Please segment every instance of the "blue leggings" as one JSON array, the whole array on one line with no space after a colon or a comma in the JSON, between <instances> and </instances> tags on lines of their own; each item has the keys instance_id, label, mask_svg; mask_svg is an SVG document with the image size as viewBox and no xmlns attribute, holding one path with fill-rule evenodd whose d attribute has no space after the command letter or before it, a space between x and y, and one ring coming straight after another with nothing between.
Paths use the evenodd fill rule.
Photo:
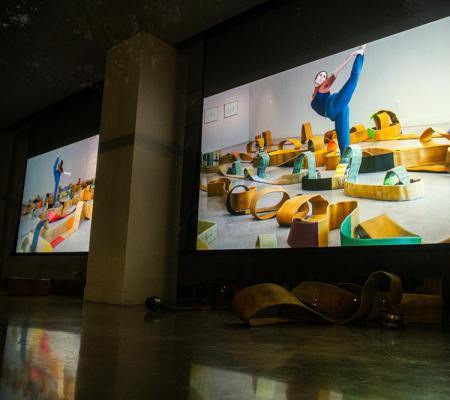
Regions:
<instances>
[{"instance_id":1,"label":"blue leggings","mask_svg":"<svg viewBox=\"0 0 450 400\"><path fill-rule=\"evenodd\" d=\"M31 253L35 253L36 251L37 246L39 237L40 236L40 232L46 221L44 220L42 220L36 225L31 245L30 250Z\"/></svg>"},{"instance_id":2,"label":"blue leggings","mask_svg":"<svg viewBox=\"0 0 450 400\"><path fill-rule=\"evenodd\" d=\"M350 132L349 113L350 115L349 103L356 88L363 64L364 59L364 55L357 55L354 61L350 77L341 89L337 93L331 94L327 102L326 112L328 117L335 122L335 127L337 134L338 142L341 154L350 143Z\"/></svg>"},{"instance_id":3,"label":"blue leggings","mask_svg":"<svg viewBox=\"0 0 450 400\"><path fill-rule=\"evenodd\" d=\"M58 188L60 180L60 174L58 171L54 176L55 181L54 192L54 197L53 208L57 207L56 206L56 200L58 192Z\"/></svg>"}]
</instances>

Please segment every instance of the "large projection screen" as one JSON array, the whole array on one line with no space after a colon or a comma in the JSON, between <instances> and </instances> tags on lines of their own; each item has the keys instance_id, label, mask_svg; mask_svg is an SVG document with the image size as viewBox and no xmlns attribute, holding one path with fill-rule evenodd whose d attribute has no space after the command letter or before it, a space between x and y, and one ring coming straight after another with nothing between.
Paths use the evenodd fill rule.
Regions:
<instances>
[{"instance_id":1,"label":"large projection screen","mask_svg":"<svg viewBox=\"0 0 450 400\"><path fill-rule=\"evenodd\" d=\"M450 242L450 75L447 70L450 60L450 16L424 25L319 59L205 98L202 128L200 190L198 214L197 250L228 250L232 249L436 244Z\"/></svg>"},{"instance_id":2,"label":"large projection screen","mask_svg":"<svg viewBox=\"0 0 450 400\"><path fill-rule=\"evenodd\" d=\"M16 253L88 252L90 236L95 188L95 182L99 136L95 135L91 137L28 159L27 164L16 247Z\"/></svg>"}]
</instances>

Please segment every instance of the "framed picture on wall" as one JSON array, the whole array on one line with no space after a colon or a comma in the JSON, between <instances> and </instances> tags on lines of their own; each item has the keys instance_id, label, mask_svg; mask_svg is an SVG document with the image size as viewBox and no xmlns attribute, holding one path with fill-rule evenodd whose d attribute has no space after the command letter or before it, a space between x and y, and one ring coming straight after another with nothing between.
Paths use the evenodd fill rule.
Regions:
<instances>
[{"instance_id":1,"label":"framed picture on wall","mask_svg":"<svg viewBox=\"0 0 450 400\"><path fill-rule=\"evenodd\" d=\"M206 109L204 112L204 124L207 124L218 120L218 107L214 107L212 108Z\"/></svg>"},{"instance_id":2,"label":"framed picture on wall","mask_svg":"<svg viewBox=\"0 0 450 400\"><path fill-rule=\"evenodd\" d=\"M224 118L227 118L238 114L238 100L224 104Z\"/></svg>"}]
</instances>

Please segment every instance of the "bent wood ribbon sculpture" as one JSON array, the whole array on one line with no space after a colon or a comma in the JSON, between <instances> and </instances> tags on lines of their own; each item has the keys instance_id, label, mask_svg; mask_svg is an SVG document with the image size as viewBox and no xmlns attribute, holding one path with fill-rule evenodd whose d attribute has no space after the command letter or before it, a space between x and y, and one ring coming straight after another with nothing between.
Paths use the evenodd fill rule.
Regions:
<instances>
[{"instance_id":1,"label":"bent wood ribbon sculpture","mask_svg":"<svg viewBox=\"0 0 450 400\"><path fill-rule=\"evenodd\" d=\"M295 138L292 138L284 139L277 143L273 142L271 132L272 131L268 130L262 133L262 137L263 137L266 148L268 149L273 147L276 146L281 150L283 149L285 145L293 145L295 150L299 150L300 149L302 144L300 140Z\"/></svg>"},{"instance_id":2,"label":"bent wood ribbon sculpture","mask_svg":"<svg viewBox=\"0 0 450 400\"><path fill-rule=\"evenodd\" d=\"M253 156L249 154L240 152L235 152L231 153L228 153L219 157L219 165L228 164L233 163L231 162L239 161L245 163L252 162L253 160Z\"/></svg>"},{"instance_id":3,"label":"bent wood ribbon sculpture","mask_svg":"<svg viewBox=\"0 0 450 400\"><path fill-rule=\"evenodd\" d=\"M300 150L302 145L299 139L290 138L289 139L285 139L280 141L277 146L278 146L278 150L285 150L284 147L284 146L288 145L292 145L294 146L294 150Z\"/></svg>"},{"instance_id":4,"label":"bent wood ribbon sculpture","mask_svg":"<svg viewBox=\"0 0 450 400\"><path fill-rule=\"evenodd\" d=\"M208 196L223 196L227 210L231 215L242 215L251 214L257 219L267 219L275 217L276 212L287 199L289 199L289 194L280 186L273 186L265 188L257 192L254 186L249 187L245 185L237 185L231 188L231 179L224 177L220 177L209 181L207 185L202 184L200 190L207 192ZM272 193L282 193L282 198L277 204L261 208L257 208L257 203L264 197ZM244 189L240 191L236 190Z\"/></svg>"},{"instance_id":5,"label":"bent wood ribbon sculpture","mask_svg":"<svg viewBox=\"0 0 450 400\"><path fill-rule=\"evenodd\" d=\"M400 123L396 115L393 111L385 110L380 110L371 116L375 123L375 127L368 130L370 134L371 129L373 132L373 138L369 137L367 140L381 141L390 140L402 140L417 139L422 136L419 134L406 134L402 133ZM437 137L440 135L433 135L433 137Z\"/></svg>"},{"instance_id":6,"label":"bent wood ribbon sculpture","mask_svg":"<svg viewBox=\"0 0 450 400\"><path fill-rule=\"evenodd\" d=\"M315 162L314 155L305 152L297 154L294 159L292 174L286 174L276 177L267 175L267 168L269 167L270 161L269 154L265 152L259 152L256 158L257 160L256 168L248 167L243 169L239 161L233 162L230 167L225 165L219 167L217 173L228 178L246 179L257 182L275 185L288 185L300 183L306 172L302 172L303 164L307 164L305 157L309 157L311 160L313 171L315 171ZM205 185L201 186L201 190L206 191L207 190Z\"/></svg>"},{"instance_id":7,"label":"bent wood ribbon sculpture","mask_svg":"<svg viewBox=\"0 0 450 400\"><path fill-rule=\"evenodd\" d=\"M301 150L296 148L290 149L279 148L278 150L270 151L266 153L269 155L269 166L292 166L297 156L306 150ZM316 165L320 166L324 165L324 160L327 153L328 155L328 151L325 147L324 141L322 136L313 136L307 140L307 150L312 152L313 152L316 158ZM284 146L284 142L299 142L294 139L289 139L286 141L279 142ZM256 167L258 163L258 157L255 157L252 164Z\"/></svg>"},{"instance_id":8,"label":"bent wood ribbon sculpture","mask_svg":"<svg viewBox=\"0 0 450 400\"><path fill-rule=\"evenodd\" d=\"M219 177L211 180L206 185L202 184L200 186L200 190L207 192L207 196L222 196L226 205L228 211L234 215L242 215L240 214L234 214L231 210L248 210L250 207L250 203L256 192L256 188L253 186L248 187L243 185L238 185L231 189L231 179L224 177ZM246 191L235 192L236 188L240 187L244 187Z\"/></svg>"},{"instance_id":9,"label":"bent wood ribbon sculpture","mask_svg":"<svg viewBox=\"0 0 450 400\"><path fill-rule=\"evenodd\" d=\"M265 131L260 135L255 135L255 141L251 141L247 143L246 148L246 153L255 153L259 151L259 149L266 147L266 151L273 147L277 146L279 150L283 150L285 145L290 144L294 146L294 150L299 150L302 144L307 142L313 136L310 122L306 123L302 124L301 130L300 139L294 138L283 139L277 143L273 142L272 136L270 130Z\"/></svg>"},{"instance_id":10,"label":"bent wood ribbon sculpture","mask_svg":"<svg viewBox=\"0 0 450 400\"><path fill-rule=\"evenodd\" d=\"M308 122L304 123L303 123L301 127L301 143L305 143L313 136L311 124Z\"/></svg>"},{"instance_id":11,"label":"bent wood ribbon sculpture","mask_svg":"<svg viewBox=\"0 0 450 400\"><path fill-rule=\"evenodd\" d=\"M260 152L258 155L258 161L257 168L249 167L243 169L239 161L235 161L230 167L226 166L220 166L217 173L228 178L246 179L257 182L276 185L287 185L299 183L304 175L301 171L302 164L301 159L295 162L293 169L291 174L284 174L278 177L268 176L267 175L266 171L269 164L269 158L266 152ZM205 185L199 187L204 191L207 191Z\"/></svg>"},{"instance_id":12,"label":"bent wood ribbon sculpture","mask_svg":"<svg viewBox=\"0 0 450 400\"><path fill-rule=\"evenodd\" d=\"M403 166L399 166L387 171L382 185L365 184L354 182L348 180L344 182L344 192L347 196L352 197L364 198L377 200L390 201L408 201L421 198L424 194L423 180L411 178L406 170Z\"/></svg>"},{"instance_id":13,"label":"bent wood ribbon sculpture","mask_svg":"<svg viewBox=\"0 0 450 400\"><path fill-rule=\"evenodd\" d=\"M291 226L287 242L292 247L318 247L327 246L329 231L340 227L341 246L359 246L417 244L422 242L421 237L403 228L386 215L381 215L361 223L359 219L358 203L354 201L342 201L331 205L325 198L319 195L298 195L291 198L282 187L269 187L257 192L255 188L240 185L230 188L230 182L225 178L219 178L218 182L213 182L213 187L218 190L213 194L223 194L228 212L233 215L247 215L252 214L256 219L263 220L275 217L280 225ZM258 202L264 197L272 193L281 193L282 197L276 204L264 207L258 208ZM272 244L264 245L262 241L260 247L277 247ZM241 193L236 191L242 187ZM200 244L200 249L206 248Z\"/></svg>"},{"instance_id":14,"label":"bent wood ribbon sculpture","mask_svg":"<svg viewBox=\"0 0 450 400\"><path fill-rule=\"evenodd\" d=\"M357 124L350 129L350 144L355 144L364 141L375 141L398 140L404 140L417 139L422 136L419 134L406 134L402 133L400 123L396 115L393 111L385 110L380 110L372 115L371 117L374 121L376 127L367 128L362 124ZM325 143L333 139L337 139L336 133L332 131L325 133L324 139ZM439 135L437 134L432 137L439 137Z\"/></svg>"},{"instance_id":15,"label":"bent wood ribbon sculpture","mask_svg":"<svg viewBox=\"0 0 450 400\"><path fill-rule=\"evenodd\" d=\"M269 150L272 146L273 148L273 144L270 131L265 131L260 135L256 135L255 137L255 141L251 141L247 143L246 148L246 152L249 154L258 152L262 150ZM269 145L265 138L269 139L270 143ZM253 149L253 145L255 146Z\"/></svg>"},{"instance_id":16,"label":"bent wood ribbon sculpture","mask_svg":"<svg viewBox=\"0 0 450 400\"><path fill-rule=\"evenodd\" d=\"M300 183L305 173L301 172L303 164L304 153L297 154L295 157L295 161L293 165L293 169L291 174L285 174L278 177L267 177L266 171L269 165L269 154L262 152L258 154L258 162L256 172L256 174L254 169L250 168L244 168L244 178L257 182L269 184L280 185L288 185L293 184Z\"/></svg>"},{"instance_id":17,"label":"bent wood ribbon sculpture","mask_svg":"<svg viewBox=\"0 0 450 400\"><path fill-rule=\"evenodd\" d=\"M267 187L257 192L250 202L250 212L256 219L263 220L274 218L276 216L277 212L286 200L290 198L289 194L280 186L275 186L271 187ZM268 195L274 193L281 193L282 197L277 203L268 207L261 208L257 209L258 202L264 197Z\"/></svg>"},{"instance_id":18,"label":"bent wood ribbon sculpture","mask_svg":"<svg viewBox=\"0 0 450 400\"><path fill-rule=\"evenodd\" d=\"M281 226L291 226L287 240L290 247L321 247L328 246L328 239L329 231L340 227L341 223L358 205L357 201L342 201L330 205L328 201L323 197L319 195L298 195L288 200L281 206L276 215L277 221Z\"/></svg>"},{"instance_id":19,"label":"bent wood ribbon sculpture","mask_svg":"<svg viewBox=\"0 0 450 400\"><path fill-rule=\"evenodd\" d=\"M276 216L278 210L290 196L281 186L274 186L265 188L260 191L255 191L252 193L250 188L244 185L237 185L229 190L226 200L226 207L228 212L233 215L245 215L252 214L256 219L263 220L273 218ZM259 201L264 197L274 193L281 193L282 197L276 204L260 208L257 207ZM237 189L242 189L245 191L236 192ZM236 198L233 200L233 195Z\"/></svg>"},{"instance_id":20,"label":"bent wood ribbon sculpture","mask_svg":"<svg viewBox=\"0 0 450 400\"><path fill-rule=\"evenodd\" d=\"M302 178L302 189L310 191L315 191L339 189L344 187L344 183L347 178L353 181L357 180L362 151L359 146L355 146L346 148L339 164L335 169L335 173L333 177L325 178L320 178L318 171L316 172L315 159L310 152L306 152L305 155L308 160L308 175Z\"/></svg>"},{"instance_id":21,"label":"bent wood ribbon sculpture","mask_svg":"<svg viewBox=\"0 0 450 400\"><path fill-rule=\"evenodd\" d=\"M378 148L379 149L365 149L363 156L360 172L373 172L382 171L402 165L409 171L438 172L449 172L450 166L450 144L439 144L432 139L434 137L441 137L450 140L450 134L437 128L429 127L423 131L420 137L420 142L424 147L412 148L408 148L395 150Z\"/></svg>"},{"instance_id":22,"label":"bent wood ribbon sculpture","mask_svg":"<svg viewBox=\"0 0 450 400\"><path fill-rule=\"evenodd\" d=\"M78 230L81 218L84 218L84 207L85 201L78 201L75 206L71 207L71 212L63 216L63 218L55 219L51 222L44 225L41 233L41 237L51 244L52 247L55 247L67 238L76 231Z\"/></svg>"},{"instance_id":23,"label":"bent wood ribbon sculpture","mask_svg":"<svg viewBox=\"0 0 450 400\"><path fill-rule=\"evenodd\" d=\"M259 234L257 238L256 245L255 243L255 248L277 248L277 239L275 234Z\"/></svg>"},{"instance_id":24,"label":"bent wood ribbon sculpture","mask_svg":"<svg viewBox=\"0 0 450 400\"><path fill-rule=\"evenodd\" d=\"M237 316L251 326L271 325L289 322L300 322L316 320L320 320L332 323L345 324L362 320L368 318L371 313L379 289L384 281L389 281L390 289L383 308L378 314L382 313L391 318L401 315L402 291L401 280L397 275L382 271L376 271L371 274L364 286L349 284L332 285L318 282L302 282L290 292L281 286L269 283L255 285L243 289L236 293L232 302L233 311Z\"/></svg>"},{"instance_id":25,"label":"bent wood ribbon sculpture","mask_svg":"<svg viewBox=\"0 0 450 400\"><path fill-rule=\"evenodd\" d=\"M350 128L350 144L356 144L374 138L374 134L373 130L368 129L362 124L357 124ZM332 131L327 131L324 135L324 141L326 144L337 140L337 134L335 130L330 130Z\"/></svg>"},{"instance_id":26,"label":"bent wood ribbon sculpture","mask_svg":"<svg viewBox=\"0 0 450 400\"><path fill-rule=\"evenodd\" d=\"M279 149L283 149L284 145L288 144L289 141L293 146L294 144L294 149L300 149L302 144L307 142L313 135L312 133L311 124L308 122L302 125L301 129L300 140L293 138L286 139L282 140L278 143L274 143L272 139L271 131L269 130L263 132L262 135L255 135L255 141L251 141L247 143L246 148L247 153L253 153L257 152L261 148L265 147L268 149L277 145Z\"/></svg>"},{"instance_id":27,"label":"bent wood ribbon sculpture","mask_svg":"<svg viewBox=\"0 0 450 400\"><path fill-rule=\"evenodd\" d=\"M345 217L340 227L340 232L341 246L364 246L387 245L396 245L419 244L422 242L421 237L406 230L396 223L387 215L381 215L361 223L359 219L359 209L355 208L349 215Z\"/></svg>"},{"instance_id":28,"label":"bent wood ribbon sculpture","mask_svg":"<svg viewBox=\"0 0 450 400\"><path fill-rule=\"evenodd\" d=\"M284 202L276 214L277 222L282 226L291 226L286 243L291 247L327 247L329 231L340 228L341 246L359 246L407 244L420 244L422 239L417 235L405 230L386 215L381 215L364 222L360 224L359 217L359 210L357 201L341 201L331 205L322 195L298 195Z\"/></svg>"},{"instance_id":29,"label":"bent wood ribbon sculpture","mask_svg":"<svg viewBox=\"0 0 450 400\"><path fill-rule=\"evenodd\" d=\"M267 176L266 171L269 165L270 161L268 153L262 151L258 153L257 157L255 159L257 160L256 169L252 167L248 167L244 169L242 167L239 160L232 163L231 166L224 165L219 167L217 173L229 178L246 179L267 184L282 185L286 185L299 183L304 175L301 171L303 163L303 153L295 156L295 160L292 172L291 174L285 174L278 177L273 177ZM201 186L201 190L206 191L205 186Z\"/></svg>"},{"instance_id":30,"label":"bent wood ribbon sculpture","mask_svg":"<svg viewBox=\"0 0 450 400\"><path fill-rule=\"evenodd\" d=\"M292 174L283 175L278 178L267 178L266 169L272 163L271 153L259 152L258 157L256 176L254 174L254 170L248 168L244 170L245 178L259 182L280 185L299 183L301 181L303 186L305 174L301 172L303 168L308 168L308 175L307 179L316 181L310 184L306 182L307 187L309 185L310 189L305 190L316 190L320 185L320 181L316 169L317 160L323 163L323 156L326 152L323 148L323 141L321 137L318 141L310 140L308 144L311 151L297 152L293 159L289 159L289 163L293 162L293 169ZM346 163L342 168L337 170L335 174L336 179L333 182L336 187L343 187L343 176L346 170ZM275 166L282 166L289 164L281 159L281 164Z\"/></svg>"},{"instance_id":31,"label":"bent wood ribbon sculpture","mask_svg":"<svg viewBox=\"0 0 450 400\"><path fill-rule=\"evenodd\" d=\"M205 221L199 220L197 230L197 242L196 246L197 250L208 250L210 245L217 237L217 223L210 221Z\"/></svg>"},{"instance_id":32,"label":"bent wood ribbon sculpture","mask_svg":"<svg viewBox=\"0 0 450 400\"><path fill-rule=\"evenodd\" d=\"M384 181L382 185L364 184L357 182L358 175L361 159L361 148L356 145L349 145L344 152L344 157L351 157L351 168L352 174L349 174L344 183L344 192L347 196L387 201L404 201L417 199L423 197L424 193L423 182L421 179L411 179L407 171L403 166L399 166L387 171ZM353 157L352 154L356 154L359 156Z\"/></svg>"},{"instance_id":33,"label":"bent wood ribbon sculpture","mask_svg":"<svg viewBox=\"0 0 450 400\"><path fill-rule=\"evenodd\" d=\"M313 205L312 216L303 217L298 214L293 218L287 241L290 247L324 247L328 246L328 238L330 230L339 228L341 223L346 215L357 206L357 201L341 202L330 205L326 202L321 202L321 196L316 196L309 200Z\"/></svg>"},{"instance_id":34,"label":"bent wood ribbon sculpture","mask_svg":"<svg viewBox=\"0 0 450 400\"><path fill-rule=\"evenodd\" d=\"M419 138L423 147L395 149L377 148L367 148L363 149L363 156L361 164L360 172L363 173L384 171L402 165L409 171L438 172L450 172L450 144L439 144L431 138L441 137L450 140L450 135L444 131L433 127L429 127L423 131L421 135L414 135L415 138ZM335 152L331 152L325 158L325 166L327 170L334 170L339 162L340 156Z\"/></svg>"}]
</instances>

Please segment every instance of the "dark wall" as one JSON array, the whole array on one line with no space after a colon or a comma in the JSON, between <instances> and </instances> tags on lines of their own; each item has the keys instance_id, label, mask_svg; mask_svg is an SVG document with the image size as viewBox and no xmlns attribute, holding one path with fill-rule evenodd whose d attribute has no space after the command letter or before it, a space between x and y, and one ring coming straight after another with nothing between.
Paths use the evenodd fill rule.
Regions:
<instances>
[{"instance_id":1,"label":"dark wall","mask_svg":"<svg viewBox=\"0 0 450 400\"><path fill-rule=\"evenodd\" d=\"M22 194L27 158L84 139L99 132L102 98L102 84L83 91L41 112L34 117L11 129L7 132L0 133L0 256L0 268L2 277L14 276L38 278L69 279L76 273L86 274L87 254L57 255L14 255L19 214L22 200Z\"/></svg>"},{"instance_id":2,"label":"dark wall","mask_svg":"<svg viewBox=\"0 0 450 400\"><path fill-rule=\"evenodd\" d=\"M196 242L196 233L198 211L197 207L198 201L198 192L200 169L200 159L201 137L204 90L203 92L204 74L204 47L205 43L203 34L182 43L179 47L180 55L181 60L187 71L188 83L187 82L185 129L183 147L183 163L181 200L180 215L180 233L179 237L180 241L179 246L182 252L195 248Z\"/></svg>"},{"instance_id":3,"label":"dark wall","mask_svg":"<svg viewBox=\"0 0 450 400\"><path fill-rule=\"evenodd\" d=\"M412 279L420 279L425 275L446 273L450 265L449 246L424 245L412 247L299 249L222 252L218 251L194 252L195 246L199 186L198 177L200 154L202 111L199 97L203 93L206 97L337 52L439 19L450 15L450 1L434 0L426 2L417 0L395 1L379 0L375 2L345 1L313 1L293 0L289 1L270 1L254 9L208 31L195 42L185 43L184 51L192 72L185 137L183 204L181 216L181 253L179 267L179 284L187 287L202 281L220 278L239 281L275 281L293 284L302 279L346 280L351 276L363 278L372 270L384 269L396 272ZM202 86L201 75L204 79Z\"/></svg>"}]
</instances>

